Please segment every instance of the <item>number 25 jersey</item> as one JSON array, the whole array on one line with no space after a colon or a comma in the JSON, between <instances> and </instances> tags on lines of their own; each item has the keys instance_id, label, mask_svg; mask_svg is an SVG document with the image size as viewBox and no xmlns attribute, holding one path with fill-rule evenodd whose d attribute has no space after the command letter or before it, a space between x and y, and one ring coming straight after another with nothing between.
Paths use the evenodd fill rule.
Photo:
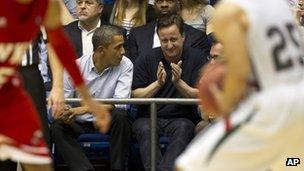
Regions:
<instances>
[{"instance_id":1,"label":"number 25 jersey","mask_svg":"<svg viewBox=\"0 0 304 171\"><path fill-rule=\"evenodd\" d=\"M288 5L286 0L225 0L225 2L232 3L240 7L244 11L249 22L249 26L247 32L247 45L252 64L254 77L262 90L285 84L291 84L302 80L303 70L304 44L304 38L300 31Z\"/></svg>"}]
</instances>

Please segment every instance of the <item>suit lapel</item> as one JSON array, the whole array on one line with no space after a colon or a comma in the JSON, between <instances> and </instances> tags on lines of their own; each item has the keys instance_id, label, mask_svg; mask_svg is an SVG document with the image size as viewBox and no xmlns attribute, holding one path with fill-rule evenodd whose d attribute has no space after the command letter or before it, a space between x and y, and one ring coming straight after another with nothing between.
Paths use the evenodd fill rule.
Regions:
<instances>
[{"instance_id":1,"label":"suit lapel","mask_svg":"<svg viewBox=\"0 0 304 171\"><path fill-rule=\"evenodd\" d=\"M142 40L144 40L143 45L144 43L145 49L151 49L153 45L154 36L156 21L153 21L149 23L148 22L146 30L144 31L145 35L144 34Z\"/></svg>"}]
</instances>

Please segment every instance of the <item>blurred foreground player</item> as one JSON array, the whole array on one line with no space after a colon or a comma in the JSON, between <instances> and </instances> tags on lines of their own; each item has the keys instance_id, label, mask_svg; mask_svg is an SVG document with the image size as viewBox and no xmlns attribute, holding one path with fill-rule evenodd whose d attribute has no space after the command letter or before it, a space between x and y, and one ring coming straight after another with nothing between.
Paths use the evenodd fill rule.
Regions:
<instances>
[{"instance_id":1,"label":"blurred foreground player","mask_svg":"<svg viewBox=\"0 0 304 171\"><path fill-rule=\"evenodd\" d=\"M74 83L82 97L84 105L89 106L90 111L96 115L97 124L102 132L106 132L108 128L110 120L108 112L105 108L93 101L84 84L76 64L73 62L75 58L75 53L66 38L61 28L59 4L57 0L2 0L0 3L0 118L0 160L4 160L9 159L21 162L26 170L52 170L50 165L51 161L48 150L43 139L41 128L37 114L30 100L23 89L19 76L16 70L21 62L21 58L27 49L32 39L35 39L40 28L40 25L44 25L47 31L49 40L62 63L73 78Z\"/></svg>"},{"instance_id":2,"label":"blurred foreground player","mask_svg":"<svg viewBox=\"0 0 304 171\"><path fill-rule=\"evenodd\" d=\"M176 169L182 171L194 171L198 170L209 171L254 171L277 170L304 170L303 162L291 167L288 158L298 158L304 160L304 123L304 104L303 59L304 55L303 40L293 17L285 0L223 0L219 5L215 14L214 23L215 32L219 41L223 43L227 66L227 72L223 82L223 86L221 90L214 85L209 85L219 107L218 112L225 117L219 120L206 131L199 134L189 147L176 161ZM258 83L258 91L247 93L250 87L248 83L250 77ZM205 109L208 111L208 105Z\"/></svg>"}]
</instances>

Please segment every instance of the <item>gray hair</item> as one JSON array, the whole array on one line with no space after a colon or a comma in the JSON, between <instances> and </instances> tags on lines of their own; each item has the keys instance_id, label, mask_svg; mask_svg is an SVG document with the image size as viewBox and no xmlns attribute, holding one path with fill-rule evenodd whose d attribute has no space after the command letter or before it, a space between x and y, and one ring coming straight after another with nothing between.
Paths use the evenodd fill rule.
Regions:
<instances>
[{"instance_id":1,"label":"gray hair","mask_svg":"<svg viewBox=\"0 0 304 171\"><path fill-rule=\"evenodd\" d=\"M96 29L93 35L92 40L93 47L93 51L95 51L100 45L107 46L111 43L113 35L114 36L119 35L123 36L123 32L122 29L116 26L112 25L104 25Z\"/></svg>"}]
</instances>

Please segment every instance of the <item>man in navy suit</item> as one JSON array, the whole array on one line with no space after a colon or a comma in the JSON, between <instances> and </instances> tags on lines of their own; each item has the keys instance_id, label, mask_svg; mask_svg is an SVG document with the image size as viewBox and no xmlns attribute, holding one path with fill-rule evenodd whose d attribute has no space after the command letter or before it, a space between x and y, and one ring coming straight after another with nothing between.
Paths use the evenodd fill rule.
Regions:
<instances>
[{"instance_id":1,"label":"man in navy suit","mask_svg":"<svg viewBox=\"0 0 304 171\"><path fill-rule=\"evenodd\" d=\"M136 28L131 29L129 36L129 57L134 64L136 60L140 55L145 53L151 49L156 47L160 47L160 44L158 36L156 32L156 20ZM209 54L210 46L206 33L198 30L184 23L184 28L185 38L184 45L189 46L193 48L198 48L202 50L207 54ZM179 4L181 3L177 0L155 0L154 5L155 11L158 16L169 13L177 13L180 7Z\"/></svg>"},{"instance_id":2,"label":"man in navy suit","mask_svg":"<svg viewBox=\"0 0 304 171\"><path fill-rule=\"evenodd\" d=\"M93 51L93 46L91 42L93 34L97 27L101 27L100 26L105 23L101 23L100 17L103 9L103 0L89 0L85 1L83 0L79 0L75 2L77 3L76 7L76 13L78 18L79 19L65 26L65 29L69 36L76 50L78 58L84 55L89 54Z\"/></svg>"}]
</instances>

